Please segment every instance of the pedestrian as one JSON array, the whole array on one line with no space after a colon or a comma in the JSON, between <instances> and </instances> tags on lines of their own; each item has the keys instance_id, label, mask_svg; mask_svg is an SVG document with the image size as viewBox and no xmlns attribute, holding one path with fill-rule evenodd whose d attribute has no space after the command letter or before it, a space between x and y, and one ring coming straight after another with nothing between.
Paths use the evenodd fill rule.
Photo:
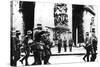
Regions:
<instances>
[{"instance_id":1,"label":"pedestrian","mask_svg":"<svg viewBox=\"0 0 100 67\"><path fill-rule=\"evenodd\" d=\"M96 58L97 52L96 54L97 48L97 36L96 38L95 33L96 32L92 31L92 36L90 38L92 49L91 55L92 53L91 58L91 62L94 62Z\"/></svg>"},{"instance_id":2,"label":"pedestrian","mask_svg":"<svg viewBox=\"0 0 100 67\"><path fill-rule=\"evenodd\" d=\"M59 35L58 42L58 53L62 52L61 51L62 44L62 40Z\"/></svg>"},{"instance_id":3,"label":"pedestrian","mask_svg":"<svg viewBox=\"0 0 100 67\"><path fill-rule=\"evenodd\" d=\"M65 37L64 36L63 44L64 48L64 52L68 51L67 50L67 41Z\"/></svg>"},{"instance_id":4,"label":"pedestrian","mask_svg":"<svg viewBox=\"0 0 100 67\"><path fill-rule=\"evenodd\" d=\"M72 52L73 41L71 37L70 36L69 43L69 51Z\"/></svg>"},{"instance_id":5,"label":"pedestrian","mask_svg":"<svg viewBox=\"0 0 100 67\"><path fill-rule=\"evenodd\" d=\"M11 66L16 66L17 64L17 62L20 58L20 49L21 45L19 37L20 33L21 34L19 30L15 30L17 31L12 33L15 33L15 36L12 36L11 39Z\"/></svg>"},{"instance_id":6,"label":"pedestrian","mask_svg":"<svg viewBox=\"0 0 100 67\"><path fill-rule=\"evenodd\" d=\"M86 50L86 53L84 57L83 56L83 60L89 62L90 61L89 57L90 59L91 47L90 41L89 34L90 33L86 32L86 37L84 42L85 44L85 46L84 46ZM87 61L86 59L87 57Z\"/></svg>"},{"instance_id":7,"label":"pedestrian","mask_svg":"<svg viewBox=\"0 0 100 67\"><path fill-rule=\"evenodd\" d=\"M30 54L30 46L33 42L31 36L32 32L33 31L29 30L28 29L27 34L24 39L23 43L24 43L25 55L20 61L23 65L23 60L25 60L25 65L29 65L28 62L28 58Z\"/></svg>"}]
</instances>

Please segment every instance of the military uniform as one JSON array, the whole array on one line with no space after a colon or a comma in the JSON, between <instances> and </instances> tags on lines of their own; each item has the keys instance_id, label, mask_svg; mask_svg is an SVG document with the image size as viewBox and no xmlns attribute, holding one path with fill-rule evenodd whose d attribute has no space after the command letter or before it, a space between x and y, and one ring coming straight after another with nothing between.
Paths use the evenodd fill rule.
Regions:
<instances>
[{"instance_id":1,"label":"military uniform","mask_svg":"<svg viewBox=\"0 0 100 67\"><path fill-rule=\"evenodd\" d=\"M72 52L73 40L71 39L69 39L69 48L70 52Z\"/></svg>"},{"instance_id":2,"label":"military uniform","mask_svg":"<svg viewBox=\"0 0 100 67\"><path fill-rule=\"evenodd\" d=\"M67 50L67 41L66 38L63 42L64 50L65 53Z\"/></svg>"},{"instance_id":3,"label":"military uniform","mask_svg":"<svg viewBox=\"0 0 100 67\"><path fill-rule=\"evenodd\" d=\"M30 53L30 49L28 41L28 36L25 36L24 40L23 44L24 43L25 55L20 61L21 61L23 65L23 61L25 58L25 65L28 65L28 58Z\"/></svg>"},{"instance_id":4,"label":"military uniform","mask_svg":"<svg viewBox=\"0 0 100 67\"><path fill-rule=\"evenodd\" d=\"M44 64L49 64L49 60L51 53L51 43L49 39L45 40L44 44L45 42L44 49L44 55L45 53L44 58Z\"/></svg>"},{"instance_id":5,"label":"military uniform","mask_svg":"<svg viewBox=\"0 0 100 67\"><path fill-rule=\"evenodd\" d=\"M23 43L24 43L25 55L20 61L23 65L23 60L25 60L25 65L28 65L28 59L30 52L30 45L33 43L30 35L32 33L29 29L29 31L27 31L27 34L24 39ZM31 41L30 42L30 40L31 40Z\"/></svg>"},{"instance_id":6,"label":"military uniform","mask_svg":"<svg viewBox=\"0 0 100 67\"><path fill-rule=\"evenodd\" d=\"M91 44L92 48L91 52L92 50L91 54L92 52L91 61L95 61L97 53L96 54L97 48L97 40L96 36L92 36L90 40L91 40Z\"/></svg>"},{"instance_id":7,"label":"military uniform","mask_svg":"<svg viewBox=\"0 0 100 67\"><path fill-rule=\"evenodd\" d=\"M33 64L31 65L41 65L42 63L42 58L41 60L43 51L44 47L43 49L43 43L41 41L41 36L42 38L41 34L42 36L41 31L36 31L34 35L34 39L35 37L34 42L34 46L32 46L32 48L34 56L34 60L35 60Z\"/></svg>"},{"instance_id":8,"label":"military uniform","mask_svg":"<svg viewBox=\"0 0 100 67\"><path fill-rule=\"evenodd\" d=\"M58 53L62 52L61 51L62 43L62 39L58 39Z\"/></svg>"},{"instance_id":9,"label":"military uniform","mask_svg":"<svg viewBox=\"0 0 100 67\"><path fill-rule=\"evenodd\" d=\"M91 51L91 47L90 40L89 36L85 38L85 42L86 46L85 45L86 52L85 57L84 55L83 59L84 61L86 57L87 58L87 62L89 62L89 58Z\"/></svg>"},{"instance_id":10,"label":"military uniform","mask_svg":"<svg viewBox=\"0 0 100 67\"><path fill-rule=\"evenodd\" d=\"M11 38L11 66L16 66L17 64L17 62L20 58L20 48L21 46L19 38L20 33L16 31L16 36L12 37Z\"/></svg>"}]
</instances>

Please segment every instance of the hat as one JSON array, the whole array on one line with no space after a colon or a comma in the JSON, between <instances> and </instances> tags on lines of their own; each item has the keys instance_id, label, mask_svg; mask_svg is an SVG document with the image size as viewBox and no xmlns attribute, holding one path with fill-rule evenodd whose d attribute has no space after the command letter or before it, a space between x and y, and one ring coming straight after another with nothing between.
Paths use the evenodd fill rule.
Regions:
<instances>
[{"instance_id":1,"label":"hat","mask_svg":"<svg viewBox=\"0 0 100 67\"><path fill-rule=\"evenodd\" d=\"M33 31L29 30L28 29L27 34L32 34L32 32Z\"/></svg>"},{"instance_id":2,"label":"hat","mask_svg":"<svg viewBox=\"0 0 100 67\"><path fill-rule=\"evenodd\" d=\"M89 35L89 32L86 32L86 35Z\"/></svg>"},{"instance_id":3,"label":"hat","mask_svg":"<svg viewBox=\"0 0 100 67\"><path fill-rule=\"evenodd\" d=\"M89 32L86 32L86 34L89 34Z\"/></svg>"},{"instance_id":4,"label":"hat","mask_svg":"<svg viewBox=\"0 0 100 67\"><path fill-rule=\"evenodd\" d=\"M95 28L92 28L92 32L95 33Z\"/></svg>"},{"instance_id":5,"label":"hat","mask_svg":"<svg viewBox=\"0 0 100 67\"><path fill-rule=\"evenodd\" d=\"M16 30L15 33L20 35L22 33L18 30Z\"/></svg>"}]
</instances>

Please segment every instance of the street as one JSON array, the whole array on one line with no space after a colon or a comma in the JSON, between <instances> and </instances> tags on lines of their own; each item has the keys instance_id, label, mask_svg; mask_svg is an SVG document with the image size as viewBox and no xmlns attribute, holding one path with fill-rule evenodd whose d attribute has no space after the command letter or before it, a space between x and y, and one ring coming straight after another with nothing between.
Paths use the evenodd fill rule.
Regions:
<instances>
[{"instance_id":1,"label":"street","mask_svg":"<svg viewBox=\"0 0 100 67\"><path fill-rule=\"evenodd\" d=\"M67 52L64 52L64 48L62 46L61 51L61 53L58 53L57 48L58 47L54 47L51 49L52 55L50 58L49 62L54 65L59 64L64 64L75 63L84 62L83 59L82 59L85 53L85 49L82 47L73 47L72 52L69 52L69 48L67 46ZM34 56L32 56L32 53L31 55L28 59L29 65L31 65L34 61ZM18 66L22 66L22 65L18 60L17 64ZM25 60L24 62L23 66L25 64ZM22 58L22 57L21 56L21 58Z\"/></svg>"},{"instance_id":2,"label":"street","mask_svg":"<svg viewBox=\"0 0 100 67\"><path fill-rule=\"evenodd\" d=\"M70 56L70 55L67 56L67 55L64 56L64 55L63 56L51 56L49 61L51 64L50 65L59 65L59 64L75 64L75 63L86 63L85 61L83 61L83 59L82 59L84 55L72 55ZM31 56L31 57L29 57L28 62L29 62L29 64L31 66L31 64L34 62L34 57ZM19 61L17 62L18 65L16 65L20 67L20 66L24 66L25 63L23 65ZM34 66L40 66L40 65L34 65ZM96 61L95 62L99 61L96 59ZM100 55L98 54L100 56ZM98 58L98 56L97 57ZM88 63L88 62L87 63Z\"/></svg>"}]
</instances>

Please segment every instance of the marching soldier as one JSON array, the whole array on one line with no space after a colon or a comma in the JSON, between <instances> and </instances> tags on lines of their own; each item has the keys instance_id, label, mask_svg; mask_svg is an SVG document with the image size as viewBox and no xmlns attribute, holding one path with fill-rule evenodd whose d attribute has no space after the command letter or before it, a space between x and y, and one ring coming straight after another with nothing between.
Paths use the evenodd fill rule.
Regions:
<instances>
[{"instance_id":1,"label":"marching soldier","mask_svg":"<svg viewBox=\"0 0 100 67\"><path fill-rule=\"evenodd\" d=\"M62 52L61 51L62 44L62 40L59 35L58 42L58 53Z\"/></svg>"},{"instance_id":2,"label":"marching soldier","mask_svg":"<svg viewBox=\"0 0 100 67\"><path fill-rule=\"evenodd\" d=\"M87 58L87 62L89 62L89 58L91 51L91 46L90 41L89 34L90 33L86 32L85 45L87 46L84 46L86 50L86 53L84 57L83 58L84 62L85 60L85 58Z\"/></svg>"},{"instance_id":3,"label":"marching soldier","mask_svg":"<svg viewBox=\"0 0 100 67\"><path fill-rule=\"evenodd\" d=\"M21 34L19 30L16 30L15 35L16 36L12 36L11 39L11 66L16 66L17 64L17 62L20 58L20 48L21 46L19 36ZM13 31L12 35L14 33Z\"/></svg>"},{"instance_id":4,"label":"marching soldier","mask_svg":"<svg viewBox=\"0 0 100 67\"><path fill-rule=\"evenodd\" d=\"M96 54L97 48L97 37L95 35L95 31L92 31L92 36L90 37L91 47L92 45L92 50L91 55L92 53L91 60L92 62L95 61L97 53Z\"/></svg>"},{"instance_id":5,"label":"marching soldier","mask_svg":"<svg viewBox=\"0 0 100 67\"><path fill-rule=\"evenodd\" d=\"M19 61L23 64L23 60L25 60L26 64L25 62L25 65L28 65L28 59L30 52L30 46L33 42L30 35L33 33L31 32L33 31L29 30L28 29L27 34L24 39L23 43L24 43L25 52L25 56Z\"/></svg>"},{"instance_id":6,"label":"marching soldier","mask_svg":"<svg viewBox=\"0 0 100 67\"><path fill-rule=\"evenodd\" d=\"M49 35L50 36L49 32L44 33L47 34L45 36L46 38L44 40L45 45L44 46L44 55L45 53L43 60L44 58L44 64L50 64L49 61L51 53L51 49L52 43L50 41Z\"/></svg>"},{"instance_id":7,"label":"marching soldier","mask_svg":"<svg viewBox=\"0 0 100 67\"><path fill-rule=\"evenodd\" d=\"M69 51L72 52L73 41L71 37L70 36L69 43Z\"/></svg>"},{"instance_id":8,"label":"marching soldier","mask_svg":"<svg viewBox=\"0 0 100 67\"><path fill-rule=\"evenodd\" d=\"M65 37L64 38L63 44L64 48L64 52L68 51L67 50L67 41Z\"/></svg>"},{"instance_id":9,"label":"marching soldier","mask_svg":"<svg viewBox=\"0 0 100 67\"><path fill-rule=\"evenodd\" d=\"M41 55L43 51L44 48L43 47L44 44L41 40L42 34L44 34L40 32L42 32L42 26L41 28L37 28L36 32L35 30L34 33L35 31L34 36L34 45L32 47L33 52L34 56L34 63L31 65L41 65L42 63L42 61L41 57L42 59Z\"/></svg>"}]
</instances>

